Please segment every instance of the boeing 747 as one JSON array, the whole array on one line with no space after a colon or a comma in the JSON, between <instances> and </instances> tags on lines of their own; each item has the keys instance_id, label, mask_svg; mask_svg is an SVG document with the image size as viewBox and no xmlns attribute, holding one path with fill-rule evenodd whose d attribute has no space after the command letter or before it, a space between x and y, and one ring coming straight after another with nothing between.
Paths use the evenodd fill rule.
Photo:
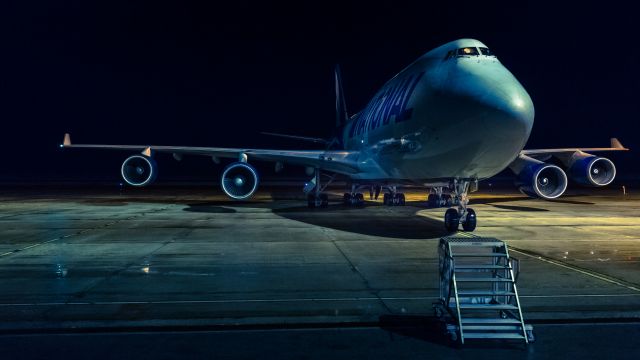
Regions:
<instances>
[{"instance_id":1,"label":"boeing 747","mask_svg":"<svg viewBox=\"0 0 640 360\"><path fill-rule=\"evenodd\" d=\"M336 115L337 137L329 140L288 135L283 136L326 144L326 150L272 150L262 149L137 145L72 144L67 133L62 148L114 149L137 152L124 161L121 168L121 176L127 184L138 187L150 185L156 179L157 171L154 152L168 152L178 159L185 155L211 156L217 163L221 157L237 159L222 171L221 188L231 198L241 200L252 196L259 185L259 176L251 161L273 161L278 169L285 162L305 166L313 176L304 186L309 207L327 207L329 197L323 192L331 179L322 184L321 174L343 174L351 180L350 188L343 196L346 205L361 205L364 201L363 189L372 189L376 199L383 190L385 206L405 205L405 197L398 189L407 184L419 185L429 189L428 204L433 207L447 207L444 218L446 230L454 232L461 226L466 231L474 231L477 221L475 210L468 207L469 193L477 190L478 180L490 178L508 167L514 172L518 189L526 195L544 199L556 199L566 191L569 177L579 183L591 186L606 186L617 176L615 166L609 159L589 154L593 152L627 150L615 138L607 148L524 149L534 122L534 107L528 92L486 45L474 39L460 39L441 46L426 53L389 80L373 97L363 110L351 116L347 114L339 70L336 69Z\"/></svg>"}]
</instances>

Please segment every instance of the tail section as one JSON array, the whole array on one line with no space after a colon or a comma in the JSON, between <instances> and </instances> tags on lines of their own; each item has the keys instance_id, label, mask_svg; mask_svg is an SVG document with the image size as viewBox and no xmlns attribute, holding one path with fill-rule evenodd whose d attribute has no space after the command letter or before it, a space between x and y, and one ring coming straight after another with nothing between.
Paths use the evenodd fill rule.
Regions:
<instances>
[{"instance_id":1,"label":"tail section","mask_svg":"<svg viewBox=\"0 0 640 360\"><path fill-rule=\"evenodd\" d=\"M335 70L335 80L336 102L336 127L341 128L347 122L348 116L342 83L341 74L339 65L336 65Z\"/></svg>"}]
</instances>

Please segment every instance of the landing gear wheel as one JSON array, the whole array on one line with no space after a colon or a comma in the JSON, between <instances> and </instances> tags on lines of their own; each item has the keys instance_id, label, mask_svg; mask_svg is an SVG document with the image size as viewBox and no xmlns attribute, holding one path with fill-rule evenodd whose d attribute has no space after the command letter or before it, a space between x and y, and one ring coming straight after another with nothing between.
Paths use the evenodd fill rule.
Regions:
<instances>
[{"instance_id":1,"label":"landing gear wheel","mask_svg":"<svg viewBox=\"0 0 640 360\"><path fill-rule=\"evenodd\" d=\"M364 197L362 193L356 193L355 196L355 205L358 206L363 206L364 204Z\"/></svg>"},{"instance_id":2,"label":"landing gear wheel","mask_svg":"<svg viewBox=\"0 0 640 360\"><path fill-rule=\"evenodd\" d=\"M325 193L321 193L319 197L320 199L320 207L323 208L327 208L328 206L328 195Z\"/></svg>"},{"instance_id":3,"label":"landing gear wheel","mask_svg":"<svg viewBox=\"0 0 640 360\"><path fill-rule=\"evenodd\" d=\"M427 206L430 208L437 208L438 206L438 198L436 194L429 194L427 198Z\"/></svg>"},{"instance_id":4,"label":"landing gear wheel","mask_svg":"<svg viewBox=\"0 0 640 360\"><path fill-rule=\"evenodd\" d=\"M451 208L446 211L444 221L446 230L449 232L455 232L458 230L460 218L459 217L458 211L455 209Z\"/></svg>"},{"instance_id":5,"label":"landing gear wheel","mask_svg":"<svg viewBox=\"0 0 640 360\"><path fill-rule=\"evenodd\" d=\"M348 206L351 205L352 201L352 197L350 193L344 193L343 198L343 204Z\"/></svg>"},{"instance_id":6,"label":"landing gear wheel","mask_svg":"<svg viewBox=\"0 0 640 360\"><path fill-rule=\"evenodd\" d=\"M405 199L405 195L402 193L385 193L384 196L383 201L384 205L393 206L401 206L405 205L406 200Z\"/></svg>"},{"instance_id":7,"label":"landing gear wheel","mask_svg":"<svg viewBox=\"0 0 640 360\"><path fill-rule=\"evenodd\" d=\"M444 203L443 206L447 207L451 207L453 204L453 200L451 195L449 194L444 194L442 195L443 203Z\"/></svg>"},{"instance_id":8,"label":"landing gear wheel","mask_svg":"<svg viewBox=\"0 0 640 360\"><path fill-rule=\"evenodd\" d=\"M322 193L317 196L314 194L310 194L307 196L307 200L308 208L315 208L317 207L322 208L326 208L328 205L328 195L324 193Z\"/></svg>"},{"instance_id":9,"label":"landing gear wheel","mask_svg":"<svg viewBox=\"0 0 640 360\"><path fill-rule=\"evenodd\" d=\"M468 208L466 216L464 221L462 224L464 231L468 231L469 232L474 231L476 227L477 219L475 211L472 209Z\"/></svg>"},{"instance_id":10,"label":"landing gear wheel","mask_svg":"<svg viewBox=\"0 0 640 360\"><path fill-rule=\"evenodd\" d=\"M310 193L307 197L308 204L308 208L314 208L316 207L315 200L315 195L311 194Z\"/></svg>"}]
</instances>

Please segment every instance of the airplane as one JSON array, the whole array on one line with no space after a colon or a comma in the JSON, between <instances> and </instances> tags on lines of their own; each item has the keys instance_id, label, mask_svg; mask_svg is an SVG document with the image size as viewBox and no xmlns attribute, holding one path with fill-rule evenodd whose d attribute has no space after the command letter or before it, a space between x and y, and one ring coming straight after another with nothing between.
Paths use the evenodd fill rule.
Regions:
<instances>
[{"instance_id":1,"label":"airplane","mask_svg":"<svg viewBox=\"0 0 640 360\"><path fill-rule=\"evenodd\" d=\"M259 174L249 161L275 162L277 171L286 163L305 166L311 179L304 186L308 207L328 207L328 197L324 190L337 174L345 175L350 181L350 188L343 198L345 205L358 206L364 203L363 189L369 189L370 199L384 191L383 203L390 206L405 205L405 196L398 188L411 184L430 188L427 198L429 207L446 207L444 222L447 231L454 232L461 226L466 231L476 230L477 216L474 210L468 207L469 193L477 190L479 180L487 179L508 168L514 172L518 189L532 198L556 199L565 192L569 178L587 186L606 186L616 177L616 167L610 159L589 154L593 152L629 150L613 137L609 148L524 149L534 123L534 107L528 92L486 45L476 39L460 39L445 44L424 54L384 84L362 111L348 116L339 67L335 70L336 102L336 135L332 140L274 133L266 134L325 144L325 150L279 150L234 148L134 145L73 144L66 133L61 148L85 148L122 150L140 152L127 158L121 166L121 175L126 183L135 187L147 186L154 182L157 174L156 152L172 153L177 161L184 155L210 156L218 164L221 158L237 158L222 171L221 186L224 193L233 199L240 200L251 197L259 185ZM323 185L321 175L327 175L328 179Z\"/></svg>"}]
</instances>

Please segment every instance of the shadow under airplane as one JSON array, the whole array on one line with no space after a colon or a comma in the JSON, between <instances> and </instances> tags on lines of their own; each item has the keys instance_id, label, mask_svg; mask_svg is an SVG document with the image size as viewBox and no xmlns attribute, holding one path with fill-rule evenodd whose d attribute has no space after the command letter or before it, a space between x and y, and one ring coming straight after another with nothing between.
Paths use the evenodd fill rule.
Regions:
<instances>
[{"instance_id":1,"label":"shadow under airplane","mask_svg":"<svg viewBox=\"0 0 640 360\"><path fill-rule=\"evenodd\" d=\"M274 214L292 220L332 229L365 235L384 237L412 239L437 238L448 234L441 221L422 216L416 215L416 209L410 206L391 208L395 211L389 211L389 208L376 203L367 203L359 207L352 207L339 204L332 204L323 209L310 209L305 206L298 206L273 210Z\"/></svg>"}]
</instances>

